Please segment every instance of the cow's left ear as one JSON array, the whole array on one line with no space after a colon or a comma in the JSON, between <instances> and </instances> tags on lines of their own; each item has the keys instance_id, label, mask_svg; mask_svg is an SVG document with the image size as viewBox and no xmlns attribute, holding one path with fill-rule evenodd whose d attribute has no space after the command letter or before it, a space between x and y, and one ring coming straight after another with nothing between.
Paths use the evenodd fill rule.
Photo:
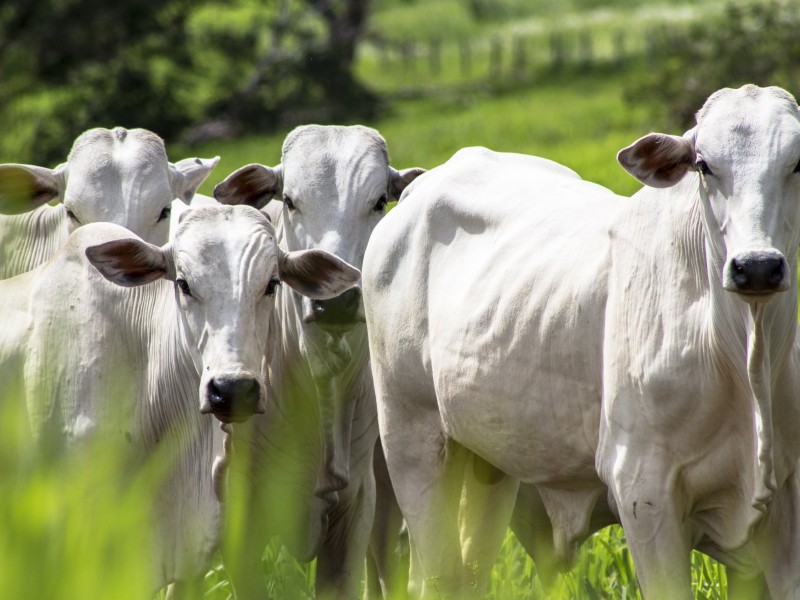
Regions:
<instances>
[{"instance_id":1,"label":"cow's left ear","mask_svg":"<svg viewBox=\"0 0 800 600\"><path fill-rule=\"evenodd\" d=\"M170 182L173 194L173 198L179 198L189 205L197 190L214 169L220 160L219 156L210 159L192 158L184 159L175 163L170 163L169 167L170 175Z\"/></svg>"},{"instance_id":2,"label":"cow's left ear","mask_svg":"<svg viewBox=\"0 0 800 600\"><path fill-rule=\"evenodd\" d=\"M283 187L282 170L282 165L271 167L259 164L249 164L233 172L215 187L214 196L220 203L232 205L245 204L261 209L271 200L281 193Z\"/></svg>"},{"instance_id":3,"label":"cow's left ear","mask_svg":"<svg viewBox=\"0 0 800 600\"><path fill-rule=\"evenodd\" d=\"M168 275L169 271L169 251L143 241L131 238L114 240L86 248L85 253L89 261L107 280L124 287L133 287L150 283Z\"/></svg>"},{"instance_id":4,"label":"cow's left ear","mask_svg":"<svg viewBox=\"0 0 800 600\"><path fill-rule=\"evenodd\" d=\"M279 279L303 295L312 299L323 300L335 297L358 284L361 274L359 270L331 253L317 249L312 249L285 253L281 253L279 260Z\"/></svg>"},{"instance_id":5,"label":"cow's left ear","mask_svg":"<svg viewBox=\"0 0 800 600\"><path fill-rule=\"evenodd\" d=\"M58 197L63 197L66 186L67 164L62 164L54 169L33 165L11 163L0 165L0 214L15 214L30 211Z\"/></svg>"},{"instance_id":6,"label":"cow's left ear","mask_svg":"<svg viewBox=\"0 0 800 600\"><path fill-rule=\"evenodd\" d=\"M410 168L399 171L389 166L389 182L388 193L390 200L399 200L402 193L405 188L420 175L427 171L422 168Z\"/></svg>"},{"instance_id":7,"label":"cow's left ear","mask_svg":"<svg viewBox=\"0 0 800 600\"><path fill-rule=\"evenodd\" d=\"M616 158L623 168L643 184L653 187L660 188L670 187L678 183L690 169L694 168L696 157L693 143L685 137L681 137L659 133L653 133L639 139L631 145L619 151Z\"/></svg>"}]
</instances>

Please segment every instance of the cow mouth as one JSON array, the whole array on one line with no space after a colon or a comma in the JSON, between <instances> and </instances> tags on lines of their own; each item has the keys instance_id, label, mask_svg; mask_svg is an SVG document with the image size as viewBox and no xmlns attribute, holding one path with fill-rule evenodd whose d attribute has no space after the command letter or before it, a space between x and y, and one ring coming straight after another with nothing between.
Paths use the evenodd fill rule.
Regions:
<instances>
[{"instance_id":1,"label":"cow mouth","mask_svg":"<svg viewBox=\"0 0 800 600\"><path fill-rule=\"evenodd\" d=\"M211 414L216 418L223 424L241 423L245 422L253 416L252 414L244 414L221 412L217 412L205 411Z\"/></svg>"}]
</instances>

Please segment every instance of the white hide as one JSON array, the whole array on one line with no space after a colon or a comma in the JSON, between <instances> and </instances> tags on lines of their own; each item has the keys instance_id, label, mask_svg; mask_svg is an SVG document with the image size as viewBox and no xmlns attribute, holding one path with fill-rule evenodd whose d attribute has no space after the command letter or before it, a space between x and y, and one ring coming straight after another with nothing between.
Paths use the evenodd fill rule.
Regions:
<instances>
[{"instance_id":1,"label":"white hide","mask_svg":"<svg viewBox=\"0 0 800 600\"><path fill-rule=\"evenodd\" d=\"M0 164L0 207L29 211L18 214L0 214L0 280L31 270L46 261L64 242L69 234L79 226L94 222L111 222L126 227L146 241L160 246L168 240L171 202L177 197L188 204L197 189L218 163L219 157L211 159L188 158L173 164L168 161L163 140L149 130L116 128L111 130L102 128L87 130L75 140L67 162L53 169L30 165ZM52 200L58 200L59 204L34 207Z\"/></svg>"},{"instance_id":2,"label":"white hide","mask_svg":"<svg viewBox=\"0 0 800 600\"><path fill-rule=\"evenodd\" d=\"M144 458L156 455L169 466L157 494L153 526L155 549L151 566L154 590L170 582L203 579L218 543L221 523L220 492L227 464L219 422L209 412L226 421L239 420L263 409L266 401L262 371L277 280L282 278L304 291L324 287L323 298L339 293L358 281L359 271L326 254L286 254L277 247L273 227L258 210L244 206L195 209L181 224L172 241L162 248L146 243L120 226L99 222L79 228L52 259L34 271L0 282L0 294L11 301L0 309L0 375L18 385L27 403L33 437L51 443L58 437L68 450L90 433L127 437L132 452ZM215 401L213 382L225 378L252 378L257 402L238 414ZM298 272L313 271L314 277L298 276Z\"/></svg>"},{"instance_id":3,"label":"white hide","mask_svg":"<svg viewBox=\"0 0 800 600\"><path fill-rule=\"evenodd\" d=\"M377 430L360 291L351 297L351 313L339 323L326 323L318 317L321 307L283 287L278 294L272 325L280 334L268 357L268 412L234 428L234 438L254 439L247 478L251 486L250 510L244 535L250 564L228 566L239 598L263 597L264 591L258 565L265 544L277 533L301 560L317 559L317 592L319 597L357 598L375 501L371 461ZM295 129L285 139L281 166L248 165L236 171L214 189L216 199L233 204L244 201L261 206L273 198L281 200L266 207L275 225L280 246L288 251L320 247L359 267L369 236L385 212L385 203L395 198L422 169L395 170L390 166L385 140L374 130L365 127L307 126ZM281 511L282 502L296 510Z\"/></svg>"},{"instance_id":4,"label":"white hide","mask_svg":"<svg viewBox=\"0 0 800 600\"><path fill-rule=\"evenodd\" d=\"M796 251L800 238L799 192L800 126L796 102L782 90L747 87L715 93L698 116L698 125L683 138L651 134L620 153L620 161L644 183L655 184L626 199L535 158L467 148L417 181L372 236L364 261L363 284L381 436L389 469L412 539L412 590L416 595L460 598L471 590L477 561L477 590L482 589L508 523L519 481L535 486L552 527L554 551L567 563L590 530L592 512L607 502L623 524L643 589L648 598L691 598L689 550L697 544L745 573L763 570L774 597L798 597L798 503L795 467L799 453L795 339L797 306ZM758 286L729 287L729 270L755 257L776 257L769 290Z\"/></svg>"}]
</instances>

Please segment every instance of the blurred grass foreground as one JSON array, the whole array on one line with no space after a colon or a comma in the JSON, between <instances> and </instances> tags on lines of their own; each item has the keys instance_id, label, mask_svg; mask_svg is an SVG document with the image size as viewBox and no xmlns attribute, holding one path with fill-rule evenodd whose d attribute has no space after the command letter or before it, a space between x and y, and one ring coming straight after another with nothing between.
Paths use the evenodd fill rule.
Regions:
<instances>
[{"instance_id":1,"label":"blurred grass foreground","mask_svg":"<svg viewBox=\"0 0 800 600\"><path fill-rule=\"evenodd\" d=\"M278 164L282 139L294 124L308 120L358 122L377 128L387 140L394 167L435 167L463 146L484 145L496 150L536 154L564 163L584 177L626 195L639 186L614 163L616 151L651 130L679 133L710 90L747 82L782 85L797 94L800 77L800 6L795 2L686 2L656 5L639 0L464 0L385 0L373 3L352 49L352 95L328 106L329 81L319 79L307 60L321 58L326 21L303 0L170 1L124 0L115 3L12 0L0 8L0 161L51 165L63 161L75 135L89 126L150 127L176 148L170 155L222 156L222 161L201 191L206 194L227 174L246 163ZM98 437L67 453L58 443L33 443L26 412L15 391L0 383L0 598L24 600L100 599L126 600L152 597L152 510L154 491L168 470L163 453L143 463L122 443ZM581 549L577 566L546 593L525 550L509 532L493 571L488 599L501 600L553 598L624 599L641 597L621 530L614 526L595 534ZM276 540L263 551L265 593L276 599L313 598L314 565L299 564ZM697 552L692 555L695 598L727 598L725 568ZM204 597L219 600L233 598L220 558L205 579ZM206 133L223 131L238 137L186 136L199 123ZM228 521L240 522L235 510Z\"/></svg>"}]
</instances>

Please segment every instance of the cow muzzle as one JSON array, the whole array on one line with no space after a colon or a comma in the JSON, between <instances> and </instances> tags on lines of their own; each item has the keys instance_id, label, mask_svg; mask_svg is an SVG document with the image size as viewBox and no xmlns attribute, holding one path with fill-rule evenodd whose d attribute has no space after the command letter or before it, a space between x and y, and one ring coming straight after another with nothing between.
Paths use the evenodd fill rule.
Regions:
<instances>
[{"instance_id":1,"label":"cow muzzle","mask_svg":"<svg viewBox=\"0 0 800 600\"><path fill-rule=\"evenodd\" d=\"M727 261L723 275L723 285L726 290L742 295L746 301L757 301L778 292L786 291L789 287L789 279L787 262L783 254L773 249L764 249L739 253Z\"/></svg>"},{"instance_id":2,"label":"cow muzzle","mask_svg":"<svg viewBox=\"0 0 800 600\"><path fill-rule=\"evenodd\" d=\"M362 305L362 296L360 288L352 288L329 300L310 300L310 309L304 310L304 323L315 323L323 326L348 327L365 321Z\"/></svg>"},{"instance_id":3,"label":"cow muzzle","mask_svg":"<svg viewBox=\"0 0 800 600\"><path fill-rule=\"evenodd\" d=\"M255 414L265 412L261 402L262 392L262 387L259 381L255 377L244 375L240 376L222 375L210 379L206 385L204 401L201 406L201 413L210 413L223 423L241 422L245 421Z\"/></svg>"}]
</instances>

